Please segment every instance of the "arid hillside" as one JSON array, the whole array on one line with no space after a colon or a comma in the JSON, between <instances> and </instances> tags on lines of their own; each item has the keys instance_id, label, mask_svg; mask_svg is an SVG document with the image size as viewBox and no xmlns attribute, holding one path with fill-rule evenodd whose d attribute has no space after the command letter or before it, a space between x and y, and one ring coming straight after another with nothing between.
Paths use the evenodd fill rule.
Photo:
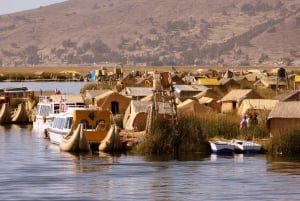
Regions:
<instances>
[{"instance_id":1,"label":"arid hillside","mask_svg":"<svg viewBox=\"0 0 300 201\"><path fill-rule=\"evenodd\" d=\"M0 62L1 66L62 65L91 65L95 63L99 65L120 63L131 66L253 66L300 65L300 0L184 0L70 0L65 2L24 12L0 16Z\"/></svg>"}]
</instances>

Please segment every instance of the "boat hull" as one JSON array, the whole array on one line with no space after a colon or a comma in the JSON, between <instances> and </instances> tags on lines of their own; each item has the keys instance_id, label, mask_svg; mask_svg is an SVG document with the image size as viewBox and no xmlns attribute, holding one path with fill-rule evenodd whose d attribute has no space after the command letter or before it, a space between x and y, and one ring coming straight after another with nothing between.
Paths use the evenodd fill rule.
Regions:
<instances>
[{"instance_id":1,"label":"boat hull","mask_svg":"<svg viewBox=\"0 0 300 201\"><path fill-rule=\"evenodd\" d=\"M51 124L53 120L53 116L52 118L48 118L45 120L44 120L41 118L36 118L35 122L34 120L33 123L33 130L39 137L44 138L48 138L47 133L47 129L50 128Z\"/></svg>"},{"instance_id":2,"label":"boat hull","mask_svg":"<svg viewBox=\"0 0 300 201\"><path fill-rule=\"evenodd\" d=\"M247 154L257 154L261 153L262 147L261 149L261 145L258 144L253 142L248 141L234 140L232 142L233 146L234 144L234 149L236 153Z\"/></svg>"},{"instance_id":3,"label":"boat hull","mask_svg":"<svg viewBox=\"0 0 300 201\"><path fill-rule=\"evenodd\" d=\"M51 128L47 128L47 136L48 136L51 143L55 144L60 145L63 140L65 137L66 136L67 136L70 131L70 130L65 131L63 130L59 130Z\"/></svg>"},{"instance_id":4,"label":"boat hull","mask_svg":"<svg viewBox=\"0 0 300 201\"><path fill-rule=\"evenodd\" d=\"M228 155L233 154L234 149L234 145L233 145L230 143L219 141L215 142L209 142L210 144L212 154L214 154L223 155L221 154Z\"/></svg>"}]
</instances>

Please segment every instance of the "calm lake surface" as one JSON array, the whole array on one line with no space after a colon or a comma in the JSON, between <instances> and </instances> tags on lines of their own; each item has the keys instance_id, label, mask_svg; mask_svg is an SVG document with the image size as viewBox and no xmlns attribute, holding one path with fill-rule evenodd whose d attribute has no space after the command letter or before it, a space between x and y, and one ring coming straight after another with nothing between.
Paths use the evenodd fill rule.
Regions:
<instances>
[{"instance_id":1,"label":"calm lake surface","mask_svg":"<svg viewBox=\"0 0 300 201\"><path fill-rule=\"evenodd\" d=\"M32 125L9 125L0 127L0 155L2 163L0 167L0 200L184 200L290 200L300 200L300 158L288 159L289 158L272 159L265 155L246 156L242 155L225 156L221 157L213 155L203 156L199 154L195 154L173 157L134 155L127 153L111 154L101 153L73 154L59 151L58 146L50 144L48 140L37 136L32 130ZM63 85L68 83L58 83Z\"/></svg>"},{"instance_id":2,"label":"calm lake surface","mask_svg":"<svg viewBox=\"0 0 300 201\"><path fill-rule=\"evenodd\" d=\"M13 87L19 87L24 86L28 88L28 89L32 89L36 91L40 91L41 89L44 91L49 91L53 90L53 92L56 88L59 90L63 93L80 93L80 90L84 85L89 84L94 82L0 82L0 88Z\"/></svg>"}]
</instances>

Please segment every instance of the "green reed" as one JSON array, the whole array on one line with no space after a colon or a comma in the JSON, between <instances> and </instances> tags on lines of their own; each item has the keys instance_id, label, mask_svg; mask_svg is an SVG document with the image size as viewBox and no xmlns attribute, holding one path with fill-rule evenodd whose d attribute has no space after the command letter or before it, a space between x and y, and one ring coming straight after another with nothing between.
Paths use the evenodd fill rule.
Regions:
<instances>
[{"instance_id":1,"label":"green reed","mask_svg":"<svg viewBox=\"0 0 300 201\"><path fill-rule=\"evenodd\" d=\"M138 151L149 153L158 154L172 154L184 152L209 152L208 144L205 138L202 133L201 125L199 123L198 119L191 116L182 116L184 117L179 117L177 123L175 123L170 120L160 118L154 121L153 122L149 131L146 136L145 141L142 146L138 146Z\"/></svg>"},{"instance_id":2,"label":"green reed","mask_svg":"<svg viewBox=\"0 0 300 201\"><path fill-rule=\"evenodd\" d=\"M271 155L275 155L292 156L299 155L300 153L300 137L299 132L300 134L300 128L293 128L286 130L286 132L282 133L281 133L272 137L267 147L268 150Z\"/></svg>"}]
</instances>

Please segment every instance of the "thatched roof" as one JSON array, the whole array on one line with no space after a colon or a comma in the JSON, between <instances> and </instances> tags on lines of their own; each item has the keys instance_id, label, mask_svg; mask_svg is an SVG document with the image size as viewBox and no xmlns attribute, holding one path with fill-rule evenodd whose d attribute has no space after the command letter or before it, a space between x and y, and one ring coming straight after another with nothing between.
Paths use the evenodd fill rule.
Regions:
<instances>
[{"instance_id":1,"label":"thatched roof","mask_svg":"<svg viewBox=\"0 0 300 201\"><path fill-rule=\"evenodd\" d=\"M210 103L215 99L208 97L200 97L202 98L198 98L200 99L198 100L200 104L205 104Z\"/></svg>"},{"instance_id":2,"label":"thatched roof","mask_svg":"<svg viewBox=\"0 0 300 201\"><path fill-rule=\"evenodd\" d=\"M266 111L270 112L275 106L278 102L278 100L266 99L246 99L242 101L241 105L238 110L238 114L241 115L245 115L249 110L254 111Z\"/></svg>"},{"instance_id":3,"label":"thatched roof","mask_svg":"<svg viewBox=\"0 0 300 201\"><path fill-rule=\"evenodd\" d=\"M300 118L300 102L298 101L290 101L288 102L278 102L270 113L268 117L268 119L275 118Z\"/></svg>"},{"instance_id":4,"label":"thatched roof","mask_svg":"<svg viewBox=\"0 0 300 201\"><path fill-rule=\"evenodd\" d=\"M294 91L290 91L279 95L273 98L280 101L286 101L294 97L297 99L299 99L300 90L296 90Z\"/></svg>"},{"instance_id":5,"label":"thatched roof","mask_svg":"<svg viewBox=\"0 0 300 201\"><path fill-rule=\"evenodd\" d=\"M220 99L220 96L212 89L208 88L207 90L201 92L194 96L193 97L197 99L199 99L203 97L208 97L212 98L216 100Z\"/></svg>"},{"instance_id":6,"label":"thatched roof","mask_svg":"<svg viewBox=\"0 0 300 201\"><path fill-rule=\"evenodd\" d=\"M125 96L129 96L144 97L149 95L153 93L153 88L151 87L127 87L125 88L119 93Z\"/></svg>"},{"instance_id":7,"label":"thatched roof","mask_svg":"<svg viewBox=\"0 0 300 201\"><path fill-rule=\"evenodd\" d=\"M129 104L131 99L120 94L114 91L108 91L95 97L95 103L100 107L105 104L108 104L108 102L115 101L122 103Z\"/></svg>"},{"instance_id":8,"label":"thatched roof","mask_svg":"<svg viewBox=\"0 0 300 201\"><path fill-rule=\"evenodd\" d=\"M262 77L260 80L263 85L267 87L269 87L273 85L274 87L274 85L277 86L275 85L282 86L286 86L287 84L287 82L282 80L278 80L277 82L277 77Z\"/></svg>"},{"instance_id":9,"label":"thatched roof","mask_svg":"<svg viewBox=\"0 0 300 201\"><path fill-rule=\"evenodd\" d=\"M251 93L254 90L250 89L234 89L232 90L221 99L221 101L238 101L243 99L247 97L247 95Z\"/></svg>"},{"instance_id":10,"label":"thatched roof","mask_svg":"<svg viewBox=\"0 0 300 201\"><path fill-rule=\"evenodd\" d=\"M177 108L179 112L186 113L205 113L214 111L212 109L212 108L206 106L196 101L191 99L188 99L178 105Z\"/></svg>"},{"instance_id":11,"label":"thatched roof","mask_svg":"<svg viewBox=\"0 0 300 201\"><path fill-rule=\"evenodd\" d=\"M91 99L97 96L105 93L112 90L107 89L101 89L99 90L86 90L85 93L85 98L87 99Z\"/></svg>"}]
</instances>

